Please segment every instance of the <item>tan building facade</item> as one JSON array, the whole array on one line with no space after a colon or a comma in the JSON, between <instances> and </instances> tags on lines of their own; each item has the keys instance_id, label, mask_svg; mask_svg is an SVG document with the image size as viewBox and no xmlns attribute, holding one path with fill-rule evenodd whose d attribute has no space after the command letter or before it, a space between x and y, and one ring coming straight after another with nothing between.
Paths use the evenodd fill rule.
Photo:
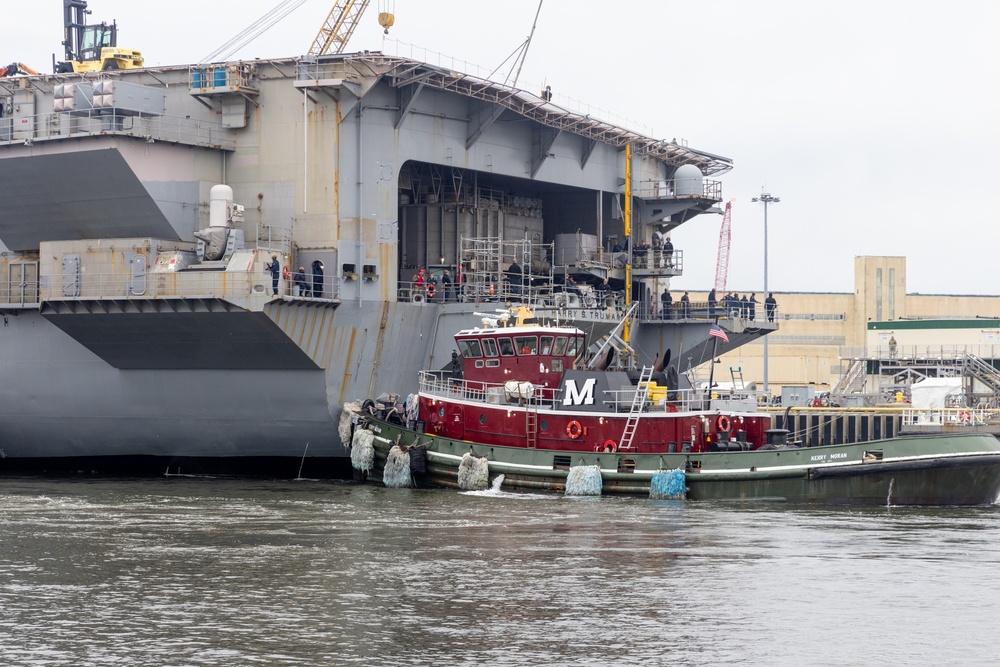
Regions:
<instances>
[{"instance_id":1,"label":"tan building facade","mask_svg":"<svg viewBox=\"0 0 1000 667\"><path fill-rule=\"evenodd\" d=\"M886 356L891 338L900 349L927 350L965 347L986 358L1000 356L1000 295L927 295L906 293L906 258L890 256L860 256L855 258L855 293L801 293L775 292L777 331L768 336L768 384L771 395L780 395L782 385L812 385L818 394L831 389L856 356L878 355L880 346ZM764 345L761 339L719 357L714 374L715 381L730 381L732 374L762 388ZM756 319L764 319L764 295L757 294ZM692 301L707 301L707 292L691 292ZM706 364L696 370L698 377L708 377ZM914 325L915 320L938 320L943 322ZM742 297L750 292L738 292Z\"/></svg>"}]
</instances>

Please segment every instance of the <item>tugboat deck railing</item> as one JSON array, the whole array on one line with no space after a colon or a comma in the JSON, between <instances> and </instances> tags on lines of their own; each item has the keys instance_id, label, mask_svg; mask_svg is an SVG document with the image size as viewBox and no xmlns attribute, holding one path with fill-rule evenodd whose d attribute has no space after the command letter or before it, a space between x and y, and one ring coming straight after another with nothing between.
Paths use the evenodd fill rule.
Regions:
<instances>
[{"instance_id":1,"label":"tugboat deck railing","mask_svg":"<svg viewBox=\"0 0 1000 667\"><path fill-rule=\"evenodd\" d=\"M902 427L913 427L916 431L923 427L967 427L982 426L1000 420L1000 410L968 407L958 407L954 408L939 408L931 409L907 408L903 410L902 421Z\"/></svg>"},{"instance_id":2,"label":"tugboat deck railing","mask_svg":"<svg viewBox=\"0 0 1000 667\"><path fill-rule=\"evenodd\" d=\"M564 410L562 393L560 389L524 383L490 383L454 378L446 371L422 371L419 375L419 391L423 394L450 400L461 400L493 405L529 405L537 409L548 410ZM647 393L647 398L642 401L642 413L661 412L665 413L706 411L731 407L731 405L720 406L718 392L711 396L700 390L670 390L669 395L672 400L668 400L664 388L648 391L641 387L628 387L617 390L608 390L598 399L607 413L619 413L626 418L632 409L637 392ZM724 398L739 402L740 407L757 404L755 392L740 392Z\"/></svg>"}]
</instances>

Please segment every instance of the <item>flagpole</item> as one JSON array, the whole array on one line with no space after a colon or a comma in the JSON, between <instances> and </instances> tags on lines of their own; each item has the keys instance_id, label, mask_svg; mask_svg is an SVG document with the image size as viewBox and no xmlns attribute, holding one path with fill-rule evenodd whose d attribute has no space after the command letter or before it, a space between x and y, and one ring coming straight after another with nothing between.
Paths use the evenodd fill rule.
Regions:
<instances>
[{"instance_id":1,"label":"flagpole","mask_svg":"<svg viewBox=\"0 0 1000 667\"><path fill-rule=\"evenodd\" d=\"M713 335L713 352L710 363L710 373L708 390L709 394L709 409L711 409L712 388L714 379L714 368L716 359L718 342L719 338ZM718 316L715 319L715 326L718 326Z\"/></svg>"}]
</instances>

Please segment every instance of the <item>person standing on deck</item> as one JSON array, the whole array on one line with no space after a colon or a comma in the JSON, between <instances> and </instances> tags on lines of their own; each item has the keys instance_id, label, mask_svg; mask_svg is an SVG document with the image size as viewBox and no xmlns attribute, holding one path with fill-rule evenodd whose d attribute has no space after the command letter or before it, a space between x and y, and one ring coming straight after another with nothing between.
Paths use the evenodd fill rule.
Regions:
<instances>
[{"instance_id":1,"label":"person standing on deck","mask_svg":"<svg viewBox=\"0 0 1000 667\"><path fill-rule=\"evenodd\" d=\"M456 273L454 279L456 300L460 302L464 301L464 294L465 272L461 263L459 263L456 269Z\"/></svg>"},{"instance_id":2,"label":"person standing on deck","mask_svg":"<svg viewBox=\"0 0 1000 667\"><path fill-rule=\"evenodd\" d=\"M755 321L756 308L757 302L755 298L755 293L751 293L748 303L749 307L749 318L751 321Z\"/></svg>"},{"instance_id":3,"label":"person standing on deck","mask_svg":"<svg viewBox=\"0 0 1000 667\"><path fill-rule=\"evenodd\" d=\"M666 287L660 296L661 304L661 319L672 319L672 295Z\"/></svg>"},{"instance_id":4,"label":"person standing on deck","mask_svg":"<svg viewBox=\"0 0 1000 667\"><path fill-rule=\"evenodd\" d=\"M318 259L312 262L312 268L313 284L312 295L315 297L322 297L324 288L324 263Z\"/></svg>"},{"instance_id":5,"label":"person standing on deck","mask_svg":"<svg viewBox=\"0 0 1000 667\"><path fill-rule=\"evenodd\" d=\"M271 273L273 294L278 295L278 285L281 269L277 254L271 254L271 261L266 265L265 270Z\"/></svg>"},{"instance_id":6,"label":"person standing on deck","mask_svg":"<svg viewBox=\"0 0 1000 667\"><path fill-rule=\"evenodd\" d=\"M716 313L717 303L717 296L714 287L709 293L707 298L708 304L708 311L709 317L714 317Z\"/></svg>"},{"instance_id":7,"label":"person standing on deck","mask_svg":"<svg viewBox=\"0 0 1000 667\"><path fill-rule=\"evenodd\" d=\"M773 296L773 292L769 292L768 296L765 300L765 313L768 322L774 322L775 313L777 306L776 301Z\"/></svg>"},{"instance_id":8,"label":"person standing on deck","mask_svg":"<svg viewBox=\"0 0 1000 667\"><path fill-rule=\"evenodd\" d=\"M687 319L690 315L690 300L688 291L685 291L681 298L682 318Z\"/></svg>"},{"instance_id":9,"label":"person standing on deck","mask_svg":"<svg viewBox=\"0 0 1000 667\"><path fill-rule=\"evenodd\" d=\"M306 297L310 296L310 292L309 285L307 281L304 267L300 266L293 275L293 283L299 288L299 297Z\"/></svg>"},{"instance_id":10,"label":"person standing on deck","mask_svg":"<svg viewBox=\"0 0 1000 667\"><path fill-rule=\"evenodd\" d=\"M448 269L444 269L442 277L443 290L443 301L448 302L452 300L452 286L453 282Z\"/></svg>"}]
</instances>

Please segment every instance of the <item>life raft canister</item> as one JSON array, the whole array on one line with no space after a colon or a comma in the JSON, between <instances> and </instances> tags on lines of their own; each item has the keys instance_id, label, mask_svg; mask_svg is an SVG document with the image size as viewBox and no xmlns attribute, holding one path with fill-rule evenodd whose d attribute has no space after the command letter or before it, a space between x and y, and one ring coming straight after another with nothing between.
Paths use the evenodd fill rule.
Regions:
<instances>
[{"instance_id":1,"label":"life raft canister","mask_svg":"<svg viewBox=\"0 0 1000 667\"><path fill-rule=\"evenodd\" d=\"M717 420L716 424L719 432L729 432L731 428L731 423L729 418L724 415L720 415Z\"/></svg>"},{"instance_id":2,"label":"life raft canister","mask_svg":"<svg viewBox=\"0 0 1000 667\"><path fill-rule=\"evenodd\" d=\"M582 433L582 427L579 422L574 420L569 423L566 428L566 432L569 437L574 440L578 438Z\"/></svg>"}]
</instances>

